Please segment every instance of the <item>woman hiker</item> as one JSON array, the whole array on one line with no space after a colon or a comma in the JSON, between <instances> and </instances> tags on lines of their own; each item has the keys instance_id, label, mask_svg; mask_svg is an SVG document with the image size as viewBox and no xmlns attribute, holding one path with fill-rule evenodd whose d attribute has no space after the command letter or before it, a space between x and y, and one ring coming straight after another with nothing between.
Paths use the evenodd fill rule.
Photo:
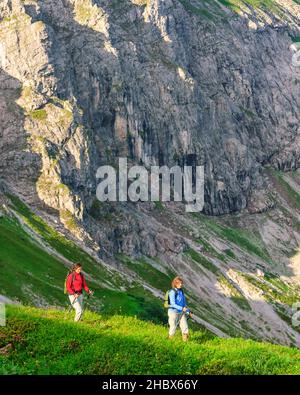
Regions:
<instances>
[{"instance_id":1,"label":"woman hiker","mask_svg":"<svg viewBox=\"0 0 300 395\"><path fill-rule=\"evenodd\" d=\"M75 316L74 321L77 322L82 318L83 312L83 288L89 295L93 293L88 287L86 283L84 275L81 273L82 267L81 263L77 263L72 266L72 271L67 277L66 285L67 291L71 305L75 310Z\"/></svg>"},{"instance_id":2,"label":"woman hiker","mask_svg":"<svg viewBox=\"0 0 300 395\"><path fill-rule=\"evenodd\" d=\"M185 296L182 289L183 283L183 279L180 277L176 277L172 282L172 288L169 292L169 305L168 312L169 334L169 339L173 339L178 324L178 322L182 333L182 337L183 341L188 341L188 335L189 329L188 331L187 315L190 314L190 310L187 308Z\"/></svg>"}]
</instances>

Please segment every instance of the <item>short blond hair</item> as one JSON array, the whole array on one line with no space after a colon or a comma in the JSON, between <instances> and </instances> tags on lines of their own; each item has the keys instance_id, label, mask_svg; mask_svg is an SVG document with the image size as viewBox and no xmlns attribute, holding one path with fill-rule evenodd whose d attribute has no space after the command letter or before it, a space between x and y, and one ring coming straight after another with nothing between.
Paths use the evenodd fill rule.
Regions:
<instances>
[{"instance_id":1,"label":"short blond hair","mask_svg":"<svg viewBox=\"0 0 300 395\"><path fill-rule=\"evenodd\" d=\"M172 288L176 288L176 285L179 283L183 283L183 279L180 277L178 276L174 278L171 284Z\"/></svg>"}]
</instances>

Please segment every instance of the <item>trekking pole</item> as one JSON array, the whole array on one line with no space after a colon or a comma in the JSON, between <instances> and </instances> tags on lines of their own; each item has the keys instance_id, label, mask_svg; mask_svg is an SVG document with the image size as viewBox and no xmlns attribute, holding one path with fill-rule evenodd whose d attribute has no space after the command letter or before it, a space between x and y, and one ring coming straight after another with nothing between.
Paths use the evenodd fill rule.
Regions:
<instances>
[{"instance_id":1,"label":"trekking pole","mask_svg":"<svg viewBox=\"0 0 300 395\"><path fill-rule=\"evenodd\" d=\"M180 323L181 319L185 314L187 319L188 320L193 318L193 313L190 311L187 315L186 312L182 312L180 315L179 319L177 321L175 329L176 331L178 326Z\"/></svg>"},{"instance_id":2,"label":"trekking pole","mask_svg":"<svg viewBox=\"0 0 300 395\"><path fill-rule=\"evenodd\" d=\"M69 306L67 310L68 315L71 311L75 302L77 299L78 298L74 298L73 302L70 302Z\"/></svg>"},{"instance_id":3,"label":"trekking pole","mask_svg":"<svg viewBox=\"0 0 300 395\"><path fill-rule=\"evenodd\" d=\"M179 317L176 322L175 331L177 330L178 326L180 323L182 316L183 318L184 313L181 313L179 316Z\"/></svg>"},{"instance_id":4,"label":"trekking pole","mask_svg":"<svg viewBox=\"0 0 300 395\"><path fill-rule=\"evenodd\" d=\"M89 300L91 296L95 295L94 294L94 291L92 291L88 293L87 298ZM88 304L87 306L89 307Z\"/></svg>"}]
</instances>

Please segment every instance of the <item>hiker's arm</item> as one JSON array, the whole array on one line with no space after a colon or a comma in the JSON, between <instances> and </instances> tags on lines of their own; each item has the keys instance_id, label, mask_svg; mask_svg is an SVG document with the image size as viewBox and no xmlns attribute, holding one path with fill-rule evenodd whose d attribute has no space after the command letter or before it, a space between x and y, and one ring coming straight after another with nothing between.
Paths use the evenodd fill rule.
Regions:
<instances>
[{"instance_id":1,"label":"hiker's arm","mask_svg":"<svg viewBox=\"0 0 300 395\"><path fill-rule=\"evenodd\" d=\"M175 301L175 291L173 290L171 290L169 294L170 302L170 307L173 308L178 309L176 310L182 311L182 306L177 305Z\"/></svg>"},{"instance_id":2,"label":"hiker's arm","mask_svg":"<svg viewBox=\"0 0 300 395\"><path fill-rule=\"evenodd\" d=\"M183 293L184 301L184 307L183 311L187 312L188 314L190 312L189 308L188 308L185 295Z\"/></svg>"},{"instance_id":3,"label":"hiker's arm","mask_svg":"<svg viewBox=\"0 0 300 395\"><path fill-rule=\"evenodd\" d=\"M66 286L68 293L74 295L75 293L71 287L72 283L72 274L70 274L67 279Z\"/></svg>"},{"instance_id":4,"label":"hiker's arm","mask_svg":"<svg viewBox=\"0 0 300 395\"><path fill-rule=\"evenodd\" d=\"M90 291L86 283L85 277L83 276L82 275L83 279L83 286L84 290L88 293L90 293Z\"/></svg>"},{"instance_id":5,"label":"hiker's arm","mask_svg":"<svg viewBox=\"0 0 300 395\"><path fill-rule=\"evenodd\" d=\"M184 301L184 305L183 312L187 314L190 314L191 312L187 305L185 294L183 294Z\"/></svg>"}]
</instances>

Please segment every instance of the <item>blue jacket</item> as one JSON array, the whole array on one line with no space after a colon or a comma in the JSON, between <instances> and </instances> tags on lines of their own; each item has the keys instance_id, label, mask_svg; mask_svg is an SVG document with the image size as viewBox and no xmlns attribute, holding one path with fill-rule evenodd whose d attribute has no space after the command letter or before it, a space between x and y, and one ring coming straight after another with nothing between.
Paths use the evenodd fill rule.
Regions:
<instances>
[{"instance_id":1,"label":"blue jacket","mask_svg":"<svg viewBox=\"0 0 300 395\"><path fill-rule=\"evenodd\" d=\"M176 293L174 289L173 289L169 291L170 306L172 306L168 309L171 311L174 311L181 314L183 307L186 307L186 301L185 296L182 290L183 289L176 289Z\"/></svg>"}]
</instances>

